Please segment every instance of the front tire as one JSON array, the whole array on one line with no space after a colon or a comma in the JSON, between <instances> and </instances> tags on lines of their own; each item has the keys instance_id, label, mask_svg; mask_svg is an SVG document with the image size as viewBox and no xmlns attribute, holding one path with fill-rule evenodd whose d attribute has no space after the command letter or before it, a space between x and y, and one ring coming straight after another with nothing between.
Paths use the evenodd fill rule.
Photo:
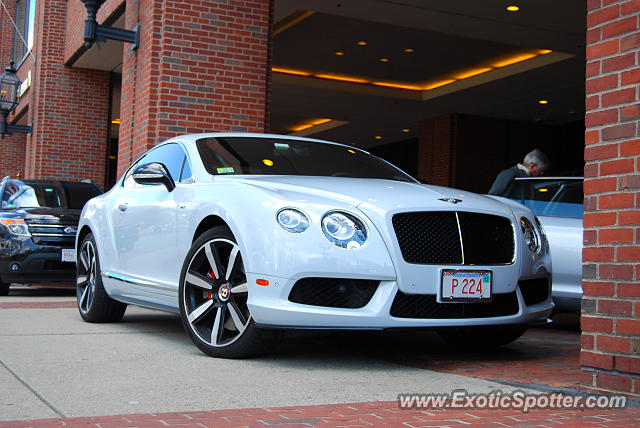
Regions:
<instances>
[{"instance_id":1,"label":"front tire","mask_svg":"<svg viewBox=\"0 0 640 428\"><path fill-rule=\"evenodd\" d=\"M184 327L194 343L201 351L213 357L230 358L243 358L258 355L265 350L265 342L260 331L253 321L247 304L248 296L248 286L241 253L233 235L227 227L219 226L206 232L196 240L187 254L181 271L179 291L180 316Z\"/></svg>"},{"instance_id":2,"label":"front tire","mask_svg":"<svg viewBox=\"0 0 640 428\"><path fill-rule=\"evenodd\" d=\"M80 251L77 258L77 272L76 291L78 307L80 314L85 321L95 323L120 321L124 315L127 305L110 298L103 287L99 258L95 241L93 235L90 233L84 237L80 246Z\"/></svg>"},{"instance_id":3,"label":"front tire","mask_svg":"<svg viewBox=\"0 0 640 428\"><path fill-rule=\"evenodd\" d=\"M457 347L473 349L489 349L507 345L517 340L526 330L526 326L518 325L505 325L501 326L486 326L450 328L439 330L438 334L449 343Z\"/></svg>"}]
</instances>

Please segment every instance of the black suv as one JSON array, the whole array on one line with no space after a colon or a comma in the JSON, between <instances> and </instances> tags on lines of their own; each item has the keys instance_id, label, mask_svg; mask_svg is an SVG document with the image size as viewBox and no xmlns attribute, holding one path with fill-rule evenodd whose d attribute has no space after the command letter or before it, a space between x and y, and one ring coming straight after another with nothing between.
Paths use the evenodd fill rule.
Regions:
<instances>
[{"instance_id":1,"label":"black suv","mask_svg":"<svg viewBox=\"0 0 640 428\"><path fill-rule=\"evenodd\" d=\"M0 295L8 295L10 283L71 282L75 281L75 238L81 210L88 200L103 193L99 187L89 182L77 182L17 179L6 177L0 181L1 204L0 209Z\"/></svg>"}]
</instances>

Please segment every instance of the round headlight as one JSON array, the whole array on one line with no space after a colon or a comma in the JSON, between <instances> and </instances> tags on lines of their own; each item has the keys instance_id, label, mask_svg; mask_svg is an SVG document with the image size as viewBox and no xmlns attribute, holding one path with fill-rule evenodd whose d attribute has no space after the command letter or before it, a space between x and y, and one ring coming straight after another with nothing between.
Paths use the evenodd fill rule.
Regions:
<instances>
[{"instance_id":1,"label":"round headlight","mask_svg":"<svg viewBox=\"0 0 640 428\"><path fill-rule=\"evenodd\" d=\"M298 210L289 208L287 209L283 209L278 212L277 217L278 224L286 230L292 233L300 233L306 231L309 227L310 223L308 218L305 214Z\"/></svg>"},{"instance_id":2,"label":"round headlight","mask_svg":"<svg viewBox=\"0 0 640 428\"><path fill-rule=\"evenodd\" d=\"M527 245L532 252L536 253L540 251L540 242L535 228L531 222L527 218L523 217L520 219L523 236Z\"/></svg>"},{"instance_id":3,"label":"round headlight","mask_svg":"<svg viewBox=\"0 0 640 428\"><path fill-rule=\"evenodd\" d=\"M330 212L325 215L322 220L322 229L326 237L337 246L348 249L354 249L359 248L363 245L367 238L367 232L363 223L356 217L350 214L342 212Z\"/></svg>"}]
</instances>

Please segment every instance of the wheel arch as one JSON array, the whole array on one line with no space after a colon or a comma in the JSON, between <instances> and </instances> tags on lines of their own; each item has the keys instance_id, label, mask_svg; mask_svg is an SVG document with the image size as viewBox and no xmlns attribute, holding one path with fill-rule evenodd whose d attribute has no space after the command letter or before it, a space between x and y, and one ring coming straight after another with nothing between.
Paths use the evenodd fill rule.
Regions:
<instances>
[{"instance_id":1,"label":"wheel arch","mask_svg":"<svg viewBox=\"0 0 640 428\"><path fill-rule=\"evenodd\" d=\"M91 228L87 225L83 225L79 232L78 233L78 237L76 243L76 250L78 255L80 250L80 245L81 245L84 238L87 234L92 233L92 232Z\"/></svg>"},{"instance_id":2,"label":"wheel arch","mask_svg":"<svg viewBox=\"0 0 640 428\"><path fill-rule=\"evenodd\" d=\"M231 229L230 225L226 221L220 217L216 215L209 215L201 220L196 229L193 236L192 240L192 244L203 234L208 230L212 229L214 227L221 226L225 226Z\"/></svg>"}]
</instances>

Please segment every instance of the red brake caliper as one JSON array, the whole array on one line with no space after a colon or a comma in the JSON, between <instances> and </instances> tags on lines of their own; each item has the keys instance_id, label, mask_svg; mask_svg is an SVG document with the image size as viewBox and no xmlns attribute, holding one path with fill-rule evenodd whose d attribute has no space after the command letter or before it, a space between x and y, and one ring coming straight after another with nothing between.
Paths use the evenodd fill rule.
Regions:
<instances>
[{"instance_id":1,"label":"red brake caliper","mask_svg":"<svg viewBox=\"0 0 640 428\"><path fill-rule=\"evenodd\" d=\"M211 270L210 269L207 273L207 277L208 275L209 279L214 280L216 279L215 276L214 272ZM210 299L212 298L212 294L211 290L203 292L205 293L205 297L206 299Z\"/></svg>"}]
</instances>

